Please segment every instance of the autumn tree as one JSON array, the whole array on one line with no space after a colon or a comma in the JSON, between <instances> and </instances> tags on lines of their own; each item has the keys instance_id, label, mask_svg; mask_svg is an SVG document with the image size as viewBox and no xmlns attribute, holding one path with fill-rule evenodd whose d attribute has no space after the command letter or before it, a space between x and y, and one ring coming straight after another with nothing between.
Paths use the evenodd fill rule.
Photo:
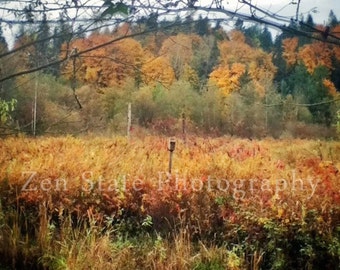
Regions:
<instances>
[{"instance_id":1,"label":"autumn tree","mask_svg":"<svg viewBox=\"0 0 340 270\"><path fill-rule=\"evenodd\" d=\"M282 45L283 49L282 56L285 60L288 67L294 66L297 62L298 53L297 48L298 50L298 38L294 37L296 38L289 38L285 39L282 41Z\"/></svg>"},{"instance_id":2,"label":"autumn tree","mask_svg":"<svg viewBox=\"0 0 340 270\"><path fill-rule=\"evenodd\" d=\"M323 83L329 90L334 96L336 92L335 84L330 80L335 77L331 75L337 72L336 64L340 58L339 51L339 46L334 46L321 41L317 41L299 46L299 40L297 37L284 39L282 42L283 51L282 55L285 60L288 67L293 68L297 65L304 65L309 73L313 75L316 69L321 67L325 68L328 72L327 77L323 79ZM337 27L338 26L334 26L330 31L336 35ZM324 31L323 27L317 26L320 31ZM320 35L320 32L315 34Z\"/></svg>"},{"instance_id":3,"label":"autumn tree","mask_svg":"<svg viewBox=\"0 0 340 270\"><path fill-rule=\"evenodd\" d=\"M322 66L328 69L329 71L332 67L332 60L331 62L332 51L327 44L320 42L314 42L314 43L306 45L302 46L304 47L299 48L298 59L299 60L306 66L307 70L311 73L313 73L316 68Z\"/></svg>"},{"instance_id":4,"label":"autumn tree","mask_svg":"<svg viewBox=\"0 0 340 270\"><path fill-rule=\"evenodd\" d=\"M139 72L143 62L143 50L140 44L136 40L129 38L124 39L120 41L94 51L91 51L79 57L72 57L72 53L76 53L77 51L86 50L99 44L107 42L113 37L111 35L99 34L94 33L87 38L74 40L69 47L73 49L67 53L66 48L63 49L63 54L69 53L71 56L63 72L70 80L74 75L78 81L88 83L93 83L103 87L109 86L118 85L124 82L127 78L131 77L137 80L140 76Z\"/></svg>"},{"instance_id":5,"label":"autumn tree","mask_svg":"<svg viewBox=\"0 0 340 270\"><path fill-rule=\"evenodd\" d=\"M246 74L246 79L252 81L255 87L255 90L262 95L264 95L265 90L261 83L261 79L273 79L276 69L272 62L272 56L259 49L253 48L245 43L245 37L240 31L232 31L230 34L230 40L221 41L219 45L220 57L220 64L210 75L210 81L218 86L223 93L227 95L233 91L238 90L241 76Z\"/></svg>"},{"instance_id":6,"label":"autumn tree","mask_svg":"<svg viewBox=\"0 0 340 270\"><path fill-rule=\"evenodd\" d=\"M234 91L236 91L240 89L241 85L240 78L244 75L246 71L246 67L244 64L238 63L234 63L229 68L229 65L223 66L221 66L215 69L210 75L210 81L215 84L219 88L223 95L223 96L227 96Z\"/></svg>"},{"instance_id":7,"label":"autumn tree","mask_svg":"<svg viewBox=\"0 0 340 270\"><path fill-rule=\"evenodd\" d=\"M182 75L180 78L181 79L184 81L189 82L189 83L192 87L194 90L199 91L200 89L200 80L197 73L190 65L186 64L184 67Z\"/></svg>"},{"instance_id":8,"label":"autumn tree","mask_svg":"<svg viewBox=\"0 0 340 270\"><path fill-rule=\"evenodd\" d=\"M167 58L163 56L158 56L160 57L152 58L148 59L143 65L141 70L143 82L148 85L155 85L159 84L163 85L167 87L171 85L174 82L175 78L175 73L168 58Z\"/></svg>"}]
</instances>

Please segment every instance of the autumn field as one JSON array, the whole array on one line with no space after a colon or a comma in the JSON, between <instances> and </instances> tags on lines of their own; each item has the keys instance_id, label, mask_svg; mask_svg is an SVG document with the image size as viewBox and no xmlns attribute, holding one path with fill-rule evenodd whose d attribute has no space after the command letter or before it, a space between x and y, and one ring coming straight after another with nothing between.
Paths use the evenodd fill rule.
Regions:
<instances>
[{"instance_id":1,"label":"autumn field","mask_svg":"<svg viewBox=\"0 0 340 270\"><path fill-rule=\"evenodd\" d=\"M177 139L172 164L172 173L168 172L169 164L168 138L148 136L143 138L107 137L68 137L31 138L25 137L7 138L0 141L1 201L0 209L1 269L322 269L335 269L339 268L340 244L340 196L339 192L340 142L307 140L249 140L230 137L212 138L191 137L186 140Z\"/></svg>"},{"instance_id":2,"label":"autumn field","mask_svg":"<svg viewBox=\"0 0 340 270\"><path fill-rule=\"evenodd\" d=\"M169 1L81 1L9 1L0 1L4 19L0 17L0 269L87 270L117 269L204 270L285 270L340 269L340 21L332 9L322 21L316 7L304 6L303 1L281 1L281 8L274 4L267 8L264 1ZM281 16L293 5L293 14ZM235 10L229 8L229 2L236 2ZM325 0L322 7L333 8ZM249 14L242 11L249 6Z\"/></svg>"}]
</instances>

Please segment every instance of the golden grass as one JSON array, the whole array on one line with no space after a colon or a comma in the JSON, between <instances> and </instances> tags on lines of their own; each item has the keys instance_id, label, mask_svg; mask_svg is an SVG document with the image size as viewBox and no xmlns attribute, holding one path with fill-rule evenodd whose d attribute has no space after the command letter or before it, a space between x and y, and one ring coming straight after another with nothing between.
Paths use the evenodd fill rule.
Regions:
<instances>
[{"instance_id":1,"label":"golden grass","mask_svg":"<svg viewBox=\"0 0 340 270\"><path fill-rule=\"evenodd\" d=\"M178 139L173 158L173 174L168 174L169 153L167 149L168 138L162 137L149 137L128 140L123 137L102 138L98 137L70 137L8 138L0 141L0 165L2 206L1 215L2 228L0 237L9 245L0 252L16 260L21 256L25 257L40 253L39 264L54 269L138 269L190 269L208 266L216 268L242 269L247 265L257 270L264 259L263 247L255 248L250 255L237 245L225 247L215 244L209 245L206 241L212 234L211 243L237 242L237 229L249 234L263 227L268 231L279 225L283 237L286 228L297 225L305 230L314 229L330 236L340 220L336 218L340 202L339 186L340 152L340 142L303 140L277 140L269 139L254 141L227 137L221 138L189 138L184 142ZM144 220L151 216L150 226L161 234L143 235L138 243L125 239L121 232L144 231ZM89 225L75 228L72 220L74 216ZM35 236L24 233L34 220ZM168 231L170 237L163 237L169 228L175 231ZM110 226L106 227L108 218L113 220ZM29 217L32 213L39 215L34 219ZM116 225L124 224L129 227L120 228ZM117 223L121 218L126 223ZM245 261L250 256L252 261Z\"/></svg>"}]
</instances>

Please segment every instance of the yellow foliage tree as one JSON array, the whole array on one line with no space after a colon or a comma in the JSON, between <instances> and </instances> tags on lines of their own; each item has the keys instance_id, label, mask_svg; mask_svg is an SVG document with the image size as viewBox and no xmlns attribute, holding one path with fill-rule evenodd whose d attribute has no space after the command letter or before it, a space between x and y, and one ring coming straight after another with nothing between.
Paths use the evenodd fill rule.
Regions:
<instances>
[{"instance_id":1,"label":"yellow foliage tree","mask_svg":"<svg viewBox=\"0 0 340 270\"><path fill-rule=\"evenodd\" d=\"M230 40L226 40L219 43L220 59L220 64L210 75L210 81L218 86L225 95L227 95L234 91L239 89L240 85L239 79L244 75L254 83L255 89L259 94L263 95L265 90L262 84L262 80L272 80L276 71L276 68L272 62L272 55L264 52L260 49L256 49L246 44L244 35L238 31L232 31L229 35Z\"/></svg>"},{"instance_id":2,"label":"yellow foliage tree","mask_svg":"<svg viewBox=\"0 0 340 270\"><path fill-rule=\"evenodd\" d=\"M154 85L158 83L160 83L168 87L172 84L175 79L175 74L173 69L168 59L162 56L161 56L153 59L152 59L144 64L141 69L143 82L147 84L148 85Z\"/></svg>"},{"instance_id":3,"label":"yellow foliage tree","mask_svg":"<svg viewBox=\"0 0 340 270\"><path fill-rule=\"evenodd\" d=\"M75 76L78 81L88 83L94 83L103 86L108 86L119 85L125 82L128 77L135 77L143 62L144 52L143 54L143 49L139 42L131 38L128 38L115 42L109 45L89 52L80 56L75 59L71 57L64 67L63 72L65 77L69 79L73 78ZM71 45L70 48L75 49L79 52L101 44L106 43L113 39L114 37L110 35L100 34L93 34L87 38L75 40ZM66 46L65 44L62 57L64 57L66 50Z\"/></svg>"},{"instance_id":4,"label":"yellow foliage tree","mask_svg":"<svg viewBox=\"0 0 340 270\"><path fill-rule=\"evenodd\" d=\"M239 89L240 87L240 79L242 75L244 75L246 68L244 64L236 63L230 67L230 68L226 66L221 66L214 70L210 75L210 81L216 85L220 90L223 96L227 96L228 95L232 92Z\"/></svg>"}]
</instances>

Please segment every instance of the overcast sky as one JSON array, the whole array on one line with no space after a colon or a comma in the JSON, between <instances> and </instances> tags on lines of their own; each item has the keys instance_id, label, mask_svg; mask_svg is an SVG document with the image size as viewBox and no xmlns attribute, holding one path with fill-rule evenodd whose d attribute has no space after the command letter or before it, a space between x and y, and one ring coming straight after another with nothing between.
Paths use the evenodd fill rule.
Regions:
<instances>
[{"instance_id":1,"label":"overcast sky","mask_svg":"<svg viewBox=\"0 0 340 270\"><path fill-rule=\"evenodd\" d=\"M309 13L311 13L316 23L324 24L328 22L327 21L330 10L333 10L339 21L340 18L340 0L301 0L300 5L300 14L303 14L305 18ZM289 4L293 2L298 2L298 0L290 1L292 0L252 0L251 2L255 5L257 4L258 6L271 11L272 12L277 12L282 15L290 17L295 17L297 5ZM223 1L228 3L229 1L228 8L232 9L236 6L241 7L237 0ZM247 1L250 2L250 0Z\"/></svg>"}]
</instances>

